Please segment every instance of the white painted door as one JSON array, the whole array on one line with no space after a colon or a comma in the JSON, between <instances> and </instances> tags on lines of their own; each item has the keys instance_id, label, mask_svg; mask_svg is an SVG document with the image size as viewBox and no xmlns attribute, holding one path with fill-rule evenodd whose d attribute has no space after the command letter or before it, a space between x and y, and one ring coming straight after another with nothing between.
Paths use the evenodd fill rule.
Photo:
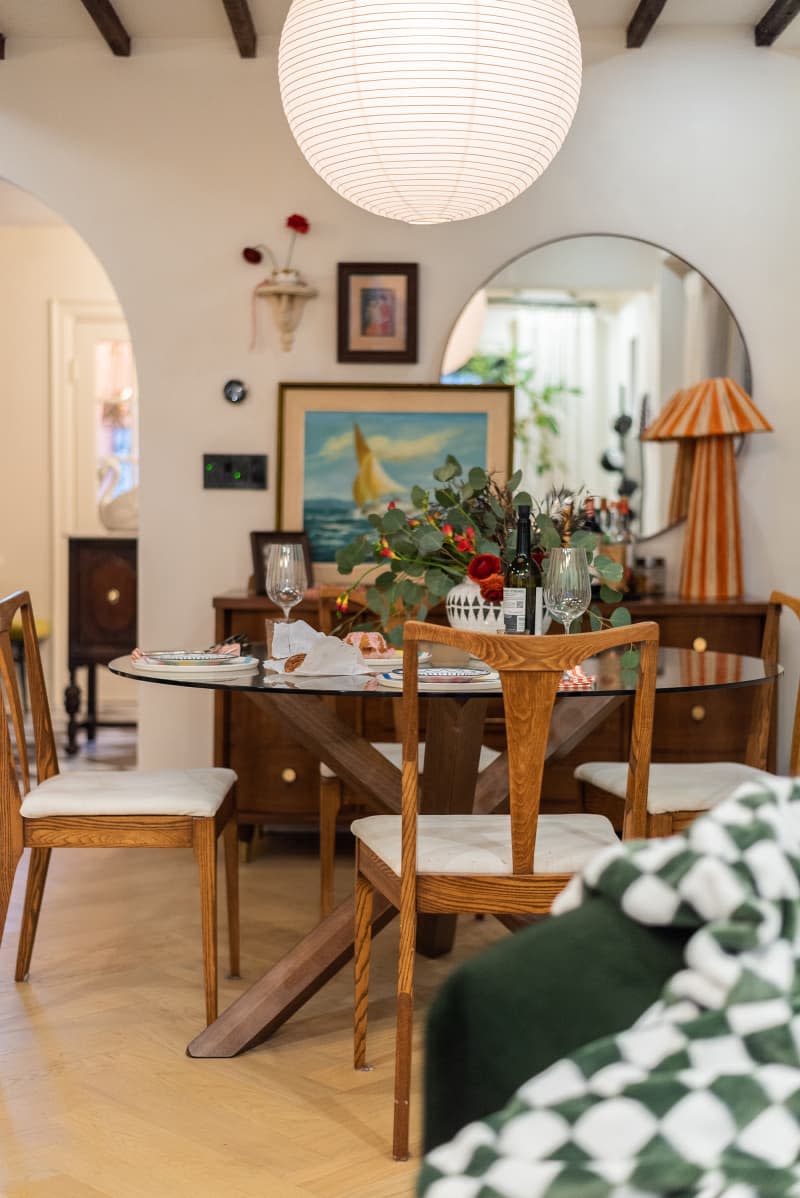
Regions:
<instances>
[{"instance_id":1,"label":"white painted door","mask_svg":"<svg viewBox=\"0 0 800 1198\"><path fill-rule=\"evenodd\" d=\"M72 536L136 536L136 530L110 531L101 519L99 506L138 485L138 411L136 381L128 329L117 304L53 302L51 325L52 355L51 399L53 488L54 666L54 704L58 702L67 681L67 632L68 622L67 537ZM135 718L135 686L98 668L98 718ZM84 688L83 670L77 682Z\"/></svg>"},{"instance_id":2,"label":"white painted door","mask_svg":"<svg viewBox=\"0 0 800 1198\"><path fill-rule=\"evenodd\" d=\"M131 345L126 323L121 320L82 320L76 324L74 354L70 368L74 390L74 516L72 534L105 536L109 530L100 518L100 504L111 504L115 497L138 487L138 430L136 380Z\"/></svg>"}]
</instances>

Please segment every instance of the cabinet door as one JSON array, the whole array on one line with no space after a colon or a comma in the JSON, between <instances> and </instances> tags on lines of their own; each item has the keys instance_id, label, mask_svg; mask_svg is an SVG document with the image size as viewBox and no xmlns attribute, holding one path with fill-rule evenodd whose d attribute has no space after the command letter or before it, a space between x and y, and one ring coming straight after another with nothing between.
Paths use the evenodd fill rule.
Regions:
<instances>
[{"instance_id":1,"label":"cabinet door","mask_svg":"<svg viewBox=\"0 0 800 1198\"><path fill-rule=\"evenodd\" d=\"M70 542L69 578L70 582L69 607L69 666L93 663L106 663L115 656L130 651L136 643L136 542L132 540L115 540L111 538L85 539L72 538Z\"/></svg>"}]
</instances>

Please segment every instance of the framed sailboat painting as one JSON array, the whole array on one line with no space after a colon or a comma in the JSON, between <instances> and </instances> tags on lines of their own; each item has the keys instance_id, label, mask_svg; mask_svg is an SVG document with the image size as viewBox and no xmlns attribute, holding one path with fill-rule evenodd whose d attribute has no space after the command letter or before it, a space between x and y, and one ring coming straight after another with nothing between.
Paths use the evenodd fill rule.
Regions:
<instances>
[{"instance_id":1,"label":"framed sailboat painting","mask_svg":"<svg viewBox=\"0 0 800 1198\"><path fill-rule=\"evenodd\" d=\"M369 515L386 511L389 503L410 511L412 486L434 487L433 471L452 453L465 467L480 466L507 478L511 471L514 387L505 385L391 384L290 384L280 385L279 395L277 527L304 529L309 538L316 582L341 583L334 554L357 535L370 529Z\"/></svg>"}]
</instances>

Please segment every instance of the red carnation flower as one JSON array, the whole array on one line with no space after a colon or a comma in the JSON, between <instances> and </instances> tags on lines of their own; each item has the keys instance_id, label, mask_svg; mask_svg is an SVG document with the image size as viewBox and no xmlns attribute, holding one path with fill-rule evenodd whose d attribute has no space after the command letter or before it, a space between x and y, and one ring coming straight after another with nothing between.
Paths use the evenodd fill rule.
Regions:
<instances>
[{"instance_id":1,"label":"red carnation flower","mask_svg":"<svg viewBox=\"0 0 800 1198\"><path fill-rule=\"evenodd\" d=\"M469 564L467 571L468 577L474 581L479 583L493 576L499 575L502 570L502 564L500 558L493 554L484 553L476 555Z\"/></svg>"},{"instance_id":2,"label":"red carnation flower","mask_svg":"<svg viewBox=\"0 0 800 1198\"><path fill-rule=\"evenodd\" d=\"M499 573L492 574L480 581L480 592L483 599L490 603L501 603L503 598L503 592L504 582L503 575ZM493 555L483 555L482 556L490 557Z\"/></svg>"},{"instance_id":3,"label":"red carnation flower","mask_svg":"<svg viewBox=\"0 0 800 1198\"><path fill-rule=\"evenodd\" d=\"M310 223L304 216L295 213L289 216L285 225L295 233L306 234L310 228Z\"/></svg>"}]
</instances>

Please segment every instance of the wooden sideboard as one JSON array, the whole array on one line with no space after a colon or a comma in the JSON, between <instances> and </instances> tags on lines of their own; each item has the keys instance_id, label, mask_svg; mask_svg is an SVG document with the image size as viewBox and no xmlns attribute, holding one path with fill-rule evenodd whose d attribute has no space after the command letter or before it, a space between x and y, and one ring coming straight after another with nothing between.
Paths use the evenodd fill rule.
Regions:
<instances>
[{"instance_id":1,"label":"wooden sideboard","mask_svg":"<svg viewBox=\"0 0 800 1198\"><path fill-rule=\"evenodd\" d=\"M215 695L215 764L233 767L239 776L238 799L240 822L287 829L312 828L317 824L319 775L317 760L298 742L288 741L265 713L243 695L219 693ZM658 761L743 759L754 688L744 687L690 694L662 694L657 697L653 758ZM628 602L634 620L656 619L664 646L727 651L759 657L768 603L749 599L726 601L691 601L664 599ZM625 712L618 710L566 757L548 765L543 789L548 801L543 809L564 811L578 806L578 788L571 774L581 760L622 759L627 756ZM255 642L264 640L264 618L278 614L266 597L234 592L213 598L216 640L242 632ZM394 740L392 698L361 700L357 698L336 699L338 713L353 721L372 740ZM495 747L503 747L502 705L490 711L486 740ZM317 625L318 601L306 599L294 611L295 616ZM343 824L360 812L355 802L342 811ZM774 719L769 768L775 767Z\"/></svg>"},{"instance_id":2,"label":"wooden sideboard","mask_svg":"<svg viewBox=\"0 0 800 1198\"><path fill-rule=\"evenodd\" d=\"M663 693L656 696L652 759L660 762L685 761L744 760L756 687L741 687L690 693ZM759 657L769 603L747 598L732 600L689 600L667 598L625 601L634 621L654 620L660 625L660 644L669 647L736 653ZM611 716L569 755L548 765L543 790L554 808L564 810L577 806L579 788L572 775L579 762L591 760L623 760L628 757L627 730L630 720L622 708ZM776 769L777 688L774 697L767 768ZM617 823L620 814L616 807L596 808Z\"/></svg>"},{"instance_id":3,"label":"wooden sideboard","mask_svg":"<svg viewBox=\"0 0 800 1198\"><path fill-rule=\"evenodd\" d=\"M287 830L317 828L319 806L319 762L301 743L286 740L285 727L276 723L244 695L215 692L214 764L232 767L238 775L237 801L240 824L263 825ZM264 642L266 617L281 619L279 610L264 596L235 592L214 598L215 622L215 640L220 641L235 633L243 633L253 642ZM395 740L391 698L370 699L367 703L357 697L335 699L337 713L351 722L373 740ZM308 598L292 609L292 617L319 626L319 600ZM342 808L342 826L363 812L355 800Z\"/></svg>"}]
</instances>

